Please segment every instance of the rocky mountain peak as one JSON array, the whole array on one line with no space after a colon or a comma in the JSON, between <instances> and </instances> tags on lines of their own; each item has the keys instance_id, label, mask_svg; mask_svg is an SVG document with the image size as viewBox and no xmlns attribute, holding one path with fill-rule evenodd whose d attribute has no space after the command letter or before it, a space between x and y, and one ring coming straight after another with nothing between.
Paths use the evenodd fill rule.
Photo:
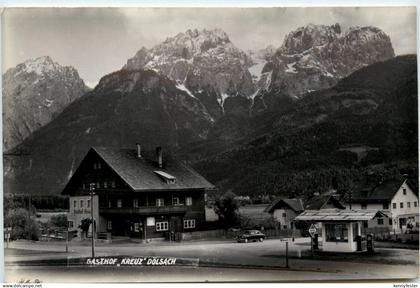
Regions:
<instances>
[{"instance_id":1,"label":"rocky mountain peak","mask_svg":"<svg viewBox=\"0 0 420 288\"><path fill-rule=\"evenodd\" d=\"M76 74L77 72L73 67L69 66L62 66L58 63L54 61L50 56L44 56L36 58L27 60L24 62L18 65L14 68L12 68L16 76L22 73L30 74L31 73L37 74L38 76L42 76L47 74L62 73L72 74Z\"/></svg>"},{"instance_id":2,"label":"rocky mountain peak","mask_svg":"<svg viewBox=\"0 0 420 288\"><path fill-rule=\"evenodd\" d=\"M285 38L283 45L265 65L257 84L259 92L256 96L258 110L265 110L269 101L265 94L270 94L271 100L281 97L288 97L294 99L300 98L306 94L314 91L331 87L340 79L359 69L371 64L384 61L393 58L395 54L389 36L379 28L370 26L362 27L352 27L343 32L339 24L331 25L318 25L310 24L289 33ZM261 101L263 96L265 100Z\"/></svg>"},{"instance_id":3,"label":"rocky mountain peak","mask_svg":"<svg viewBox=\"0 0 420 288\"><path fill-rule=\"evenodd\" d=\"M7 150L14 147L33 132L49 122L69 104L84 94L89 90L79 75L76 69L70 66L62 66L47 55L33 59L30 59L10 69L2 76L3 84L3 115L4 149Z\"/></svg>"},{"instance_id":4,"label":"rocky mountain peak","mask_svg":"<svg viewBox=\"0 0 420 288\"><path fill-rule=\"evenodd\" d=\"M238 96L249 97L254 91L254 84L248 68L252 63L251 58L243 51L237 48L230 40L228 36L222 29L189 30L168 38L163 42L150 49L141 49L133 58L129 59L123 69L132 70L140 69L147 70L153 70L159 74L167 77L174 82L177 87L192 96L200 100L214 118L218 118L224 111L224 101L227 97Z\"/></svg>"},{"instance_id":5,"label":"rocky mountain peak","mask_svg":"<svg viewBox=\"0 0 420 288\"><path fill-rule=\"evenodd\" d=\"M281 48L282 53L289 54L294 54L301 53L313 47L324 45L333 41L340 37L341 33L341 28L338 23L330 26L326 25L320 25L308 24L307 26L301 27L293 31L286 35L285 39Z\"/></svg>"},{"instance_id":6,"label":"rocky mountain peak","mask_svg":"<svg viewBox=\"0 0 420 288\"><path fill-rule=\"evenodd\" d=\"M358 42L365 43L378 41L391 42L389 37L385 32L378 28L373 26L360 27L358 26L354 26L349 28L348 32L346 33L345 38L348 41Z\"/></svg>"}]
</instances>

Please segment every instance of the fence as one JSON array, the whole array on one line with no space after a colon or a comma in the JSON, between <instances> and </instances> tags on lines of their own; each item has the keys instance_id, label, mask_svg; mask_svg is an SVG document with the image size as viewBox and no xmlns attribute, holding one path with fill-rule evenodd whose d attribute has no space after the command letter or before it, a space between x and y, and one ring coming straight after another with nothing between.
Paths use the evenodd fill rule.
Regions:
<instances>
[{"instance_id":1,"label":"fence","mask_svg":"<svg viewBox=\"0 0 420 288\"><path fill-rule=\"evenodd\" d=\"M373 234L375 240L383 241L390 240L388 241L407 242L418 242L419 238L419 234L418 231L405 231L400 229L396 230L393 230L389 227L372 227L370 228L363 228L362 230L362 234Z\"/></svg>"},{"instance_id":2,"label":"fence","mask_svg":"<svg viewBox=\"0 0 420 288\"><path fill-rule=\"evenodd\" d=\"M387 240L391 238L391 231L390 227L376 227L364 228L363 226L362 230L362 234L364 235L369 234L373 234L375 240Z\"/></svg>"},{"instance_id":3,"label":"fence","mask_svg":"<svg viewBox=\"0 0 420 288\"><path fill-rule=\"evenodd\" d=\"M243 231L237 231L218 229L216 230L186 232L183 233L182 240L194 240L215 239L236 239L237 236L243 233ZM294 230L289 229L285 230L267 229L262 231L268 239L273 238L279 238L298 237L302 236L300 230Z\"/></svg>"},{"instance_id":4,"label":"fence","mask_svg":"<svg viewBox=\"0 0 420 288\"><path fill-rule=\"evenodd\" d=\"M42 230L41 233L40 240L43 241L48 241L52 240L65 241L66 239L66 231L60 230ZM77 231L68 231L68 239L70 240L77 236Z\"/></svg>"}]
</instances>

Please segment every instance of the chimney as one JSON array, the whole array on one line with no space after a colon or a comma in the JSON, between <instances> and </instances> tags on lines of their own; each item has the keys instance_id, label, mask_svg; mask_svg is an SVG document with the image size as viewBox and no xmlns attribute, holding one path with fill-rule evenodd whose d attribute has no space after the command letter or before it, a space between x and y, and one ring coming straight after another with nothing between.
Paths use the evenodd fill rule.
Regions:
<instances>
[{"instance_id":1,"label":"chimney","mask_svg":"<svg viewBox=\"0 0 420 288\"><path fill-rule=\"evenodd\" d=\"M137 149L137 158L142 158L141 151L141 145L138 143L136 143Z\"/></svg>"},{"instance_id":2,"label":"chimney","mask_svg":"<svg viewBox=\"0 0 420 288\"><path fill-rule=\"evenodd\" d=\"M160 147L156 147L156 153L158 161L158 167L161 168L162 168L162 147L158 146Z\"/></svg>"}]
</instances>

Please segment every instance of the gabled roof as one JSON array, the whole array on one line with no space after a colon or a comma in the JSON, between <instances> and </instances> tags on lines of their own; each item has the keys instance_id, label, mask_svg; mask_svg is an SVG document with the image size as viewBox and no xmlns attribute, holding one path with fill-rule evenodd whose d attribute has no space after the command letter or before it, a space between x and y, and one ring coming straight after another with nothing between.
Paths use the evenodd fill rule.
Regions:
<instances>
[{"instance_id":1,"label":"gabled roof","mask_svg":"<svg viewBox=\"0 0 420 288\"><path fill-rule=\"evenodd\" d=\"M202 189L215 189L215 187L202 176L189 166L173 159L167 159L162 168L158 167L155 161L137 157L137 153L135 149L123 149L104 147L92 147L88 153L95 153L134 191L167 190L179 190ZM155 171L163 172L177 179L173 184L163 180ZM69 184L72 180L70 178Z\"/></svg>"},{"instance_id":2,"label":"gabled roof","mask_svg":"<svg viewBox=\"0 0 420 288\"><path fill-rule=\"evenodd\" d=\"M318 210L322 209L326 207L328 203L332 203L336 208L343 209L345 208L334 196L330 195L317 195L319 196L315 196L308 200L305 204L305 210Z\"/></svg>"},{"instance_id":3,"label":"gabled roof","mask_svg":"<svg viewBox=\"0 0 420 288\"><path fill-rule=\"evenodd\" d=\"M323 209L319 210L306 210L296 217L293 221L314 221L318 222L339 221L368 221L376 217L388 217L387 215L379 210L354 210L332 209Z\"/></svg>"},{"instance_id":4,"label":"gabled roof","mask_svg":"<svg viewBox=\"0 0 420 288\"><path fill-rule=\"evenodd\" d=\"M365 186L360 187L352 192L351 199L352 197L352 202L361 203L378 203L387 202L391 201L395 194L406 181L405 179L390 179L371 187ZM349 195L347 195L346 200L348 203L349 199Z\"/></svg>"},{"instance_id":5,"label":"gabled roof","mask_svg":"<svg viewBox=\"0 0 420 288\"><path fill-rule=\"evenodd\" d=\"M282 204L288 207L295 212L300 212L304 210L302 200L300 199L292 198L294 199L281 198L277 198L263 211L270 213L271 213L277 208L281 206Z\"/></svg>"}]
</instances>

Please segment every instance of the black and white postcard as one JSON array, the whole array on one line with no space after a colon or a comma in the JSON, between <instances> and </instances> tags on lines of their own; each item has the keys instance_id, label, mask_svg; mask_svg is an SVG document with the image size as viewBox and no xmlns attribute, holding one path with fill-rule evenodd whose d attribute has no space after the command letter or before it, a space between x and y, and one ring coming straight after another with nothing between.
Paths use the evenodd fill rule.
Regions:
<instances>
[{"instance_id":1,"label":"black and white postcard","mask_svg":"<svg viewBox=\"0 0 420 288\"><path fill-rule=\"evenodd\" d=\"M393 7L275 7L105 8L5 8L2 13L2 60L4 281L10 283L249 282L414 281L419 277L418 83L417 70L417 18L415 6Z\"/></svg>"}]
</instances>

